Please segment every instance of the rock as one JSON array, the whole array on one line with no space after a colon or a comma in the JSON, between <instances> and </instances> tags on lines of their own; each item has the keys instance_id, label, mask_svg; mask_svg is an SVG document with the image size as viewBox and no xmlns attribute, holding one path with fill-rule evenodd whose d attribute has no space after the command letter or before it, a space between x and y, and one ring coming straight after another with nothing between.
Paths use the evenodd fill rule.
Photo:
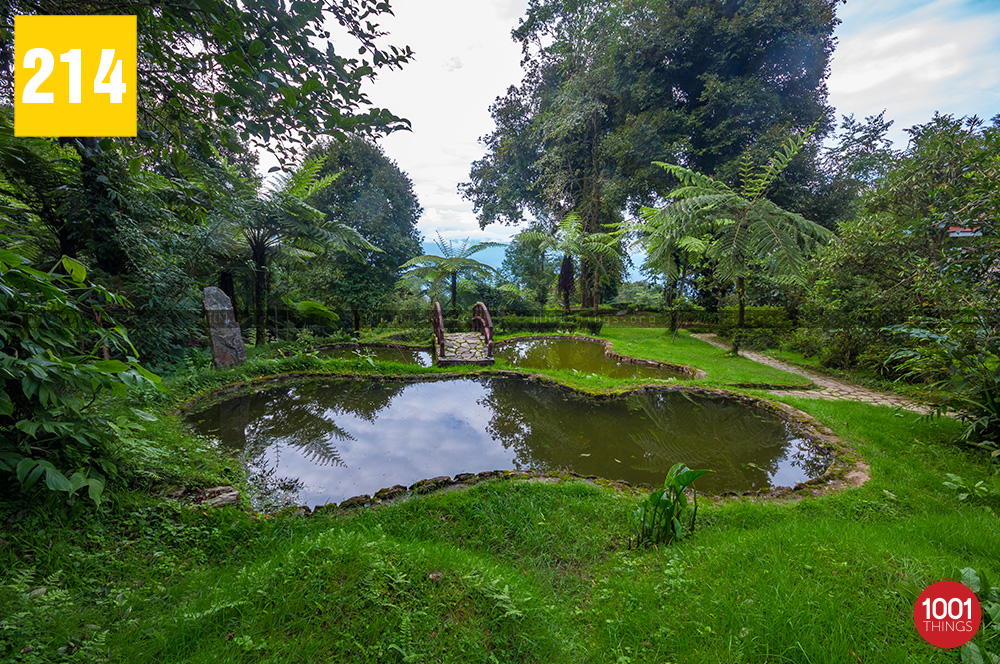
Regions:
<instances>
[{"instance_id":1,"label":"rock","mask_svg":"<svg viewBox=\"0 0 1000 664\"><path fill-rule=\"evenodd\" d=\"M213 360L215 368L222 368L241 364L246 361L247 356L239 325L236 321L230 299L222 290L216 287L209 286L204 289L204 307L208 323Z\"/></svg>"},{"instance_id":2,"label":"rock","mask_svg":"<svg viewBox=\"0 0 1000 664\"><path fill-rule=\"evenodd\" d=\"M406 486L397 484L391 487L381 489L373 495L375 499L381 501L388 501L405 494L408 491Z\"/></svg>"},{"instance_id":3,"label":"rock","mask_svg":"<svg viewBox=\"0 0 1000 664\"><path fill-rule=\"evenodd\" d=\"M451 484L453 483L452 478L445 476L439 476L437 477L418 481L413 485L409 487L410 491L421 494L430 492Z\"/></svg>"},{"instance_id":4,"label":"rock","mask_svg":"<svg viewBox=\"0 0 1000 664\"><path fill-rule=\"evenodd\" d=\"M478 479L477 475L473 473L459 473L453 477L455 483L470 484L475 483Z\"/></svg>"},{"instance_id":5,"label":"rock","mask_svg":"<svg viewBox=\"0 0 1000 664\"><path fill-rule=\"evenodd\" d=\"M366 505L371 502L371 497L367 494L356 496L349 498L340 503L339 507L342 509L348 509L364 507Z\"/></svg>"},{"instance_id":6,"label":"rock","mask_svg":"<svg viewBox=\"0 0 1000 664\"><path fill-rule=\"evenodd\" d=\"M207 492L210 497L202 503L209 507L217 508L229 505L238 506L240 496L239 491L231 487L218 487L215 489L211 489ZM217 492L212 497L212 492L220 488L225 490L221 492Z\"/></svg>"}]
</instances>

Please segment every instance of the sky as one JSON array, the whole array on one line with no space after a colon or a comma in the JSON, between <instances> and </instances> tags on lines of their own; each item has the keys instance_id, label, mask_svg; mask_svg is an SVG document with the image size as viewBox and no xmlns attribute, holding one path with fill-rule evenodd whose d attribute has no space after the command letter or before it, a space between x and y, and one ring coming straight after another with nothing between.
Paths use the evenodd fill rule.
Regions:
<instances>
[{"instance_id":1,"label":"sky","mask_svg":"<svg viewBox=\"0 0 1000 664\"><path fill-rule=\"evenodd\" d=\"M494 224L481 231L471 205L456 192L458 183L468 181L470 165L486 153L478 139L493 130L488 105L521 79L520 49L509 37L527 7L527 0L393 0L394 16L384 18L381 26L389 32L384 43L411 46L416 59L398 71L380 73L368 92L372 102L412 121L412 131L395 133L380 140L387 155L410 176L424 213L417 227L428 243L434 240L438 231L447 240L506 241L519 229ZM828 78L829 101L838 116L852 114L859 120L886 110L886 118L895 121L890 134L898 149L906 146L905 128L931 120L935 111L959 116L977 114L987 120L1000 112L1000 0L850 0L838 6L838 41Z\"/></svg>"}]
</instances>

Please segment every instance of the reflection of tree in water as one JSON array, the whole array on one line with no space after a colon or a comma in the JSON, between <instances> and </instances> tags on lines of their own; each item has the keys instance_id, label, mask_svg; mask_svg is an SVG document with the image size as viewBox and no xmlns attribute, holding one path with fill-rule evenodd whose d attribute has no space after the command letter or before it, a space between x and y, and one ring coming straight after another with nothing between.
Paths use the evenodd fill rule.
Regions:
<instances>
[{"instance_id":1,"label":"reflection of tree in water","mask_svg":"<svg viewBox=\"0 0 1000 664\"><path fill-rule=\"evenodd\" d=\"M247 469L247 496L254 510L260 512L268 512L277 510L287 506L298 504L299 493L304 487L304 483L300 479L291 477L276 477L277 467L269 464L266 453L261 453L251 456L244 452L239 455L239 461Z\"/></svg>"},{"instance_id":2,"label":"reflection of tree in water","mask_svg":"<svg viewBox=\"0 0 1000 664\"><path fill-rule=\"evenodd\" d=\"M340 415L354 417L374 423L379 412L388 407L392 400L403 388L404 384L381 385L358 381L340 381L335 383L304 387L284 387L230 400L217 406L206 413L199 428L205 433L217 435L225 446L242 451L249 458L256 458L272 445L286 445L297 449L313 464L345 466L335 443L354 439L351 433L333 419Z\"/></svg>"},{"instance_id":3,"label":"reflection of tree in water","mask_svg":"<svg viewBox=\"0 0 1000 664\"><path fill-rule=\"evenodd\" d=\"M487 431L506 448L515 451L515 465L520 468L525 467L542 468L546 465L539 460L549 455L545 453L548 448L559 448L570 449L580 444L573 442L573 434L578 428L573 421L573 409L566 404L572 399L559 390L519 380L502 379L484 381L488 393L477 403L490 409L492 414Z\"/></svg>"},{"instance_id":4,"label":"reflection of tree in water","mask_svg":"<svg viewBox=\"0 0 1000 664\"><path fill-rule=\"evenodd\" d=\"M791 446L784 454L789 438L788 426L775 417L732 400L707 397L694 398L684 393L664 394L634 394L628 400L629 408L648 422L648 428L631 435L633 442L643 450L643 458L632 465L636 468L665 475L673 463L682 462L693 468L708 468L714 471L713 484L725 486L741 486L747 479L755 487L767 485L784 461L790 457L793 465L804 467L812 457L800 446Z\"/></svg>"}]
</instances>

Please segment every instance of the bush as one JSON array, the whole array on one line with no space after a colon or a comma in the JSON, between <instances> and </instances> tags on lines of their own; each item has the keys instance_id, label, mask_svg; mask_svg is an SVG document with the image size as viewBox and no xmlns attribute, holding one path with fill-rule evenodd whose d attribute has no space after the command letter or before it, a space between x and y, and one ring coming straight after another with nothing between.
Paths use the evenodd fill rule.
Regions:
<instances>
[{"instance_id":1,"label":"bush","mask_svg":"<svg viewBox=\"0 0 1000 664\"><path fill-rule=\"evenodd\" d=\"M826 336L822 330L811 328L799 328L792 331L788 336L783 344L782 348L786 350L800 353L805 357L810 357L819 356L822 352L826 342Z\"/></svg>"},{"instance_id":2,"label":"bush","mask_svg":"<svg viewBox=\"0 0 1000 664\"><path fill-rule=\"evenodd\" d=\"M944 376L933 385L947 392L948 397L935 405L936 413L943 414L953 410L966 427L959 438L964 442L982 447L990 451L993 458L1000 461L1000 334L996 323L990 324L975 316L963 316L950 322L944 330L934 329L935 320L928 323L919 321L887 329L905 334L917 343L916 348L898 350L890 356L891 360L900 362L900 369L908 377Z\"/></svg>"},{"instance_id":3,"label":"bush","mask_svg":"<svg viewBox=\"0 0 1000 664\"><path fill-rule=\"evenodd\" d=\"M603 326L603 319L599 318L594 318L580 317L578 320L579 329L584 329L594 336L599 335Z\"/></svg>"},{"instance_id":4,"label":"bush","mask_svg":"<svg viewBox=\"0 0 1000 664\"><path fill-rule=\"evenodd\" d=\"M821 365L828 368L848 369L855 368L861 355L867 346L861 333L857 329L845 328L833 332L829 337L819 357Z\"/></svg>"},{"instance_id":5,"label":"bush","mask_svg":"<svg viewBox=\"0 0 1000 664\"><path fill-rule=\"evenodd\" d=\"M519 332L528 332L549 333L576 327L576 322L562 319L535 317L511 316L506 316L494 322L504 334Z\"/></svg>"},{"instance_id":6,"label":"bush","mask_svg":"<svg viewBox=\"0 0 1000 664\"><path fill-rule=\"evenodd\" d=\"M785 336L779 332L770 328L759 328L755 329L751 328L740 331L739 347L748 350L758 350L760 351L780 347Z\"/></svg>"},{"instance_id":7,"label":"bush","mask_svg":"<svg viewBox=\"0 0 1000 664\"><path fill-rule=\"evenodd\" d=\"M95 503L100 502L107 475L118 471L110 451L123 424L103 418L90 409L95 398L108 391L123 393L129 388L153 385L160 380L134 362L135 351L124 330L108 316L104 307L127 304L123 299L87 281L85 266L65 256L59 264L70 276L41 272L27 267L27 259L13 250L0 250L0 473L11 473L15 481L3 481L0 486L20 486L25 492L41 486L71 495L84 488ZM9 237L0 235L2 245L11 242ZM108 359L114 355L125 359Z\"/></svg>"}]
</instances>

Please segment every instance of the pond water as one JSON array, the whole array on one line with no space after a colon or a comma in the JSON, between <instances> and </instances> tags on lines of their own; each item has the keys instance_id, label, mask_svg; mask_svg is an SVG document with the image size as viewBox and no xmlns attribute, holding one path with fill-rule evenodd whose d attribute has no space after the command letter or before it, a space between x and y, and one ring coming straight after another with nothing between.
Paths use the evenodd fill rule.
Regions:
<instances>
[{"instance_id":1,"label":"pond water","mask_svg":"<svg viewBox=\"0 0 1000 664\"><path fill-rule=\"evenodd\" d=\"M319 357L346 358L354 358L359 355L370 356L379 361L392 361L410 364L415 364L422 367L430 367L432 363L432 356L430 350L411 348L393 348L382 346L344 346L332 348L323 349L318 352Z\"/></svg>"},{"instance_id":2,"label":"pond water","mask_svg":"<svg viewBox=\"0 0 1000 664\"><path fill-rule=\"evenodd\" d=\"M412 383L345 380L275 388L224 402L189 417L199 432L216 438L224 447L241 455L262 495L285 492L289 501L310 505L335 502L397 484L409 485L423 478L499 469L571 470L581 474L659 485L674 462L714 470L697 481L699 491L714 493L791 485L822 473L827 462L810 441L799 436L777 417L728 399L677 393L638 394L599 403L552 387L511 378L491 377L452 379Z\"/></svg>"},{"instance_id":3,"label":"pond water","mask_svg":"<svg viewBox=\"0 0 1000 664\"><path fill-rule=\"evenodd\" d=\"M640 365L621 361L605 354L605 346L601 343L577 339L549 338L547 339L532 339L507 342L494 347L494 357L508 361L515 367L546 369L573 369L585 374L598 374L620 379L688 379L685 374L665 368Z\"/></svg>"}]
</instances>

